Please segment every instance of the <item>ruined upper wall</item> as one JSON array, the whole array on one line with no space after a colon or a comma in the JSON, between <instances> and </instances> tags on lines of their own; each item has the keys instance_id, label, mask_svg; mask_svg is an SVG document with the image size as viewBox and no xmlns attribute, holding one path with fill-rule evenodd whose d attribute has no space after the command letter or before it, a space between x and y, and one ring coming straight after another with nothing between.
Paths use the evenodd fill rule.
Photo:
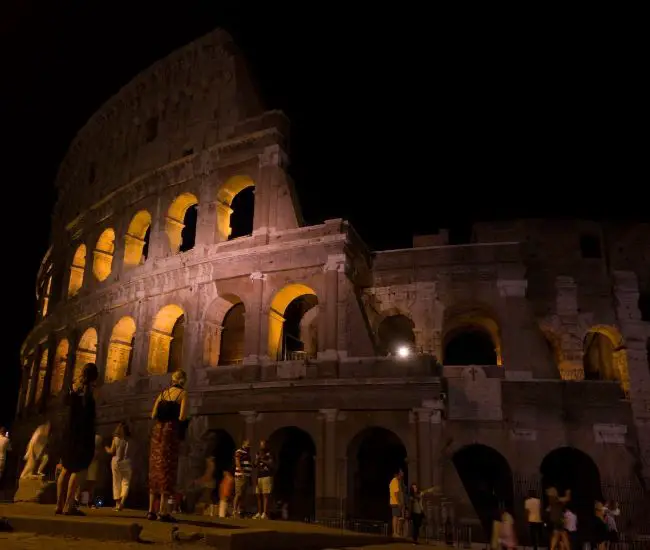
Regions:
<instances>
[{"instance_id":1,"label":"ruined upper wall","mask_svg":"<svg viewBox=\"0 0 650 550\"><path fill-rule=\"evenodd\" d=\"M215 31L174 52L142 72L103 105L76 135L60 167L56 182L59 193L55 216L67 224L87 207L104 198L111 192L142 174L206 147L234 137L241 131L238 124L263 112L261 102L254 89L244 60L229 34L222 30Z\"/></svg>"}]
</instances>

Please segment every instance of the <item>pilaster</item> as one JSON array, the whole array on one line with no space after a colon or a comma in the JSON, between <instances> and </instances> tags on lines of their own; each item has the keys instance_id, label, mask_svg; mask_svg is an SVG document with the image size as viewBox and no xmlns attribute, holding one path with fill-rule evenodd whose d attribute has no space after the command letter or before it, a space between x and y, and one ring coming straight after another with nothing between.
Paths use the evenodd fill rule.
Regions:
<instances>
[{"instance_id":1,"label":"pilaster","mask_svg":"<svg viewBox=\"0 0 650 550\"><path fill-rule=\"evenodd\" d=\"M248 440L252 447L255 443L256 439L256 429L255 429L257 422L261 419L261 415L256 411L240 411L239 413L243 419L244 423L242 434L241 441L235 443L238 448L244 440Z\"/></svg>"},{"instance_id":2,"label":"pilaster","mask_svg":"<svg viewBox=\"0 0 650 550\"><path fill-rule=\"evenodd\" d=\"M259 364L262 355L266 355L266 351L262 349L262 345L268 338L268 326L264 331L262 310L263 294L266 277L266 275L260 272L253 272L250 275L252 289L246 310L246 325L244 350L244 364Z\"/></svg>"},{"instance_id":3,"label":"pilaster","mask_svg":"<svg viewBox=\"0 0 650 550\"><path fill-rule=\"evenodd\" d=\"M321 425L321 452L317 453L316 462L316 499L317 517L338 517L342 508L340 498L344 494L341 490L341 474L337 457L337 429L339 421L344 420L344 414L336 409L322 409L318 412Z\"/></svg>"}]
</instances>

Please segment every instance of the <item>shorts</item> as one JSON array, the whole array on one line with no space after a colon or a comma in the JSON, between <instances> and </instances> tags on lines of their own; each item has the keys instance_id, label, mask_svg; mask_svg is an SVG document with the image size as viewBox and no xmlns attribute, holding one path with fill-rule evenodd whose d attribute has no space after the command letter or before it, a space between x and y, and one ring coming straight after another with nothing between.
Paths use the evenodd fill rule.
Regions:
<instances>
[{"instance_id":1,"label":"shorts","mask_svg":"<svg viewBox=\"0 0 650 550\"><path fill-rule=\"evenodd\" d=\"M402 507L398 505L391 505L391 516L394 517L401 517L403 516Z\"/></svg>"},{"instance_id":2,"label":"shorts","mask_svg":"<svg viewBox=\"0 0 650 550\"><path fill-rule=\"evenodd\" d=\"M248 489L250 482L250 478L246 476L235 476L235 497L241 497L245 495Z\"/></svg>"},{"instance_id":3,"label":"shorts","mask_svg":"<svg viewBox=\"0 0 650 550\"><path fill-rule=\"evenodd\" d=\"M273 492L273 479L270 475L265 477L257 478L256 489L256 494L269 495Z\"/></svg>"}]
</instances>

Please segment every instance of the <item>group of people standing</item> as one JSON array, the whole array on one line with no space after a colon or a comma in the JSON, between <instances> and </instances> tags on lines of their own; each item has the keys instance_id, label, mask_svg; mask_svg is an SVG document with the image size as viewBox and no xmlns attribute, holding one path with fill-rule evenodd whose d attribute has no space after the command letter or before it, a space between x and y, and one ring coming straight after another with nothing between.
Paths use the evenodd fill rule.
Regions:
<instances>
[{"instance_id":1,"label":"group of people standing","mask_svg":"<svg viewBox=\"0 0 650 550\"><path fill-rule=\"evenodd\" d=\"M433 494L439 492L439 487L433 487L426 489L420 489L416 483L412 483L407 491L404 482L404 474L402 470L399 470L390 481L389 488L389 504L391 509L392 523L392 536L398 538L406 538L406 519L410 520L411 533L410 534L413 542L417 544L419 538L425 515L423 499L428 494Z\"/></svg>"}]
</instances>

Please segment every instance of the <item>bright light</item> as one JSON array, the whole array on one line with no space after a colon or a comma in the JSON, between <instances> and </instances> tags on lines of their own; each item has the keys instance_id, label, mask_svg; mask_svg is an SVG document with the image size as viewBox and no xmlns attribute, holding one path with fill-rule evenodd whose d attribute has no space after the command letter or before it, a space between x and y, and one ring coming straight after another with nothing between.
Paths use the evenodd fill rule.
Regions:
<instances>
[{"instance_id":1,"label":"bright light","mask_svg":"<svg viewBox=\"0 0 650 550\"><path fill-rule=\"evenodd\" d=\"M397 350L397 355L401 358L405 358L410 356L411 351L408 346L400 346Z\"/></svg>"}]
</instances>

